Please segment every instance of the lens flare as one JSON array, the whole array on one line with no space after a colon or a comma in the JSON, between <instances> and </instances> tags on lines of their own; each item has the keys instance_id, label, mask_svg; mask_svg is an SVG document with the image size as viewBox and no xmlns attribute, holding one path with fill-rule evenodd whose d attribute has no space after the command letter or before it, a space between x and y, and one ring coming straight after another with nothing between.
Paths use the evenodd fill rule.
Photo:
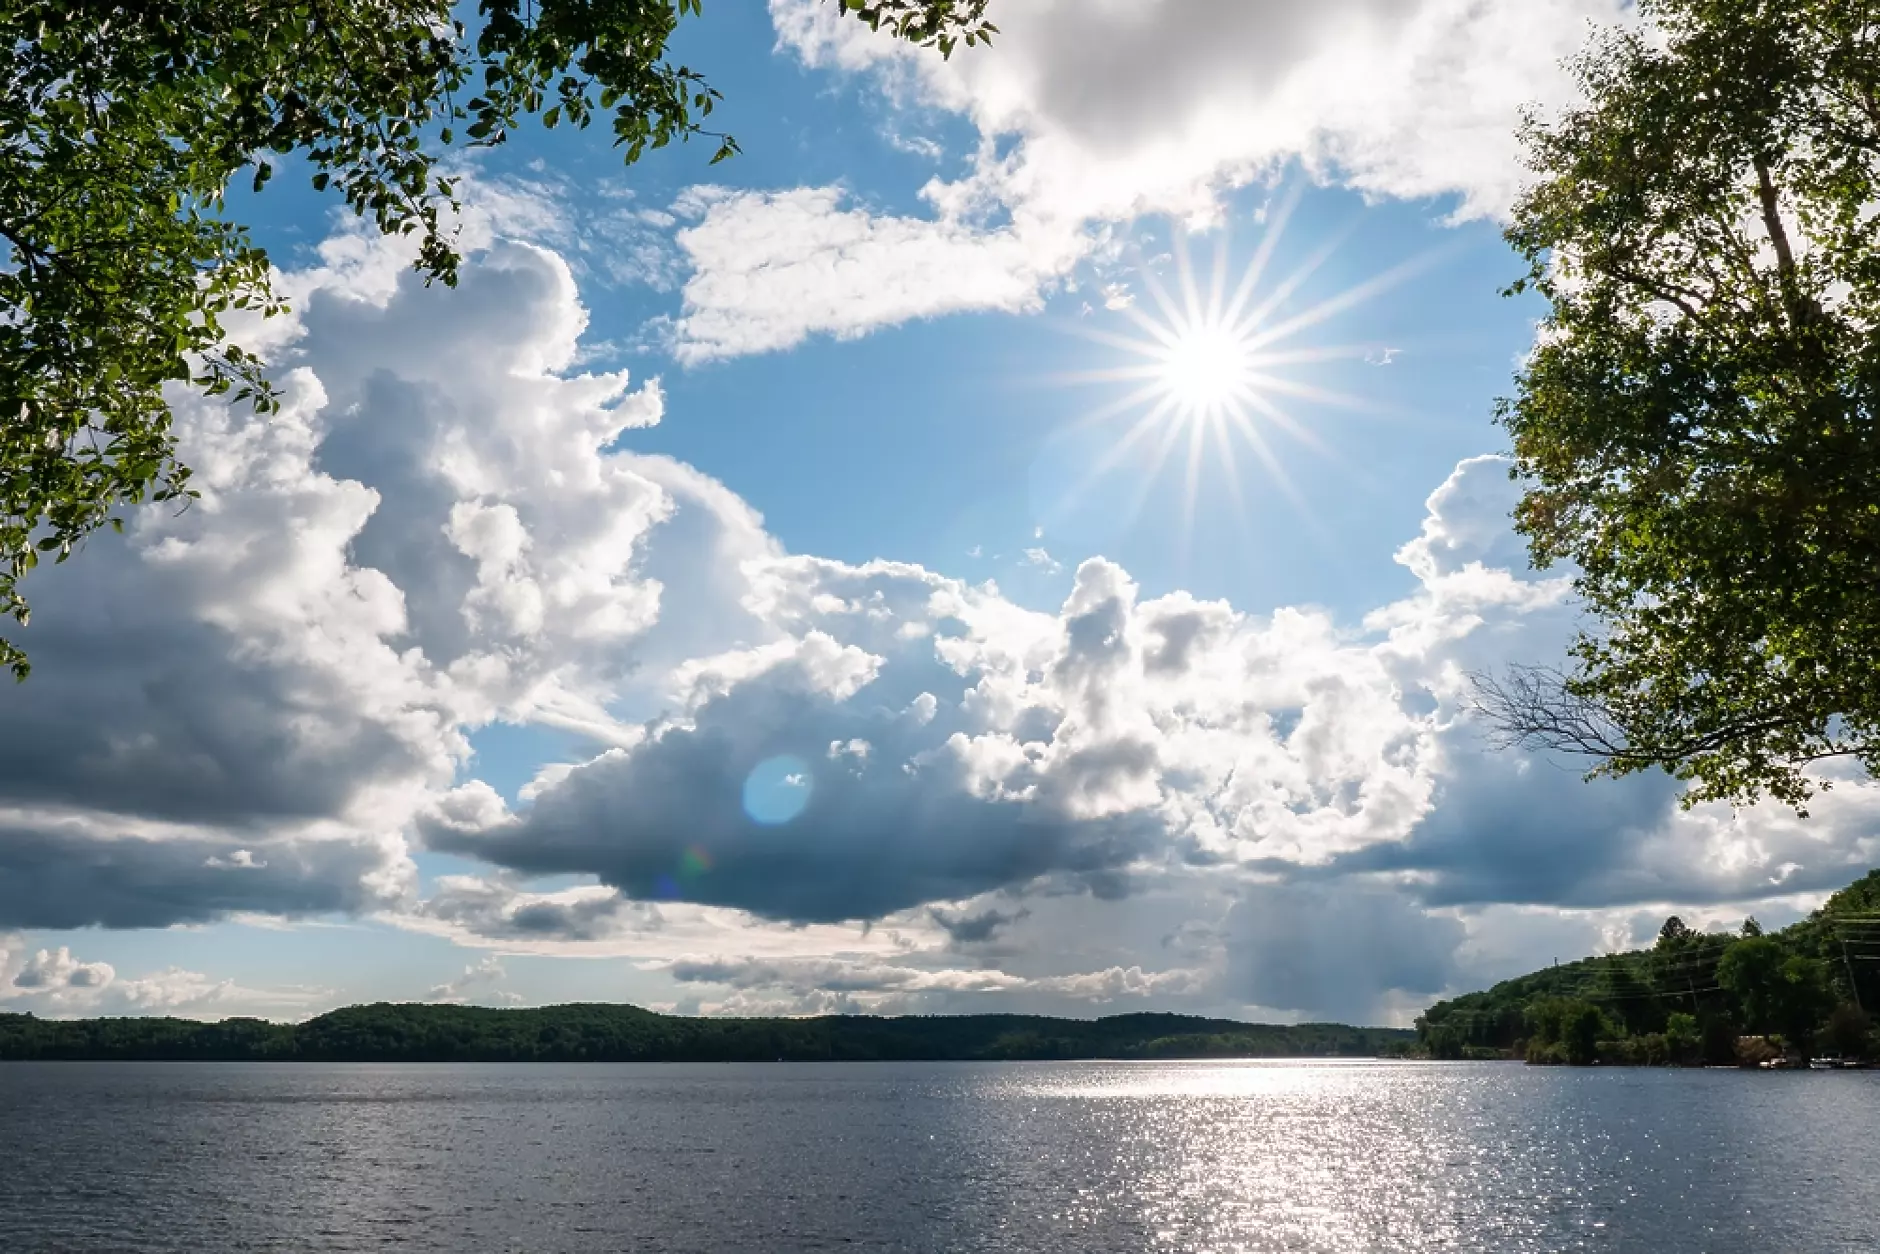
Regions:
<instances>
[{"instance_id":1,"label":"lens flare","mask_svg":"<svg viewBox=\"0 0 1880 1254\"><path fill-rule=\"evenodd\" d=\"M757 823L768 826L782 825L796 819L808 805L813 791L814 781L809 764L794 755L779 755L758 763L747 775L742 791L742 804L748 816Z\"/></svg>"}]
</instances>

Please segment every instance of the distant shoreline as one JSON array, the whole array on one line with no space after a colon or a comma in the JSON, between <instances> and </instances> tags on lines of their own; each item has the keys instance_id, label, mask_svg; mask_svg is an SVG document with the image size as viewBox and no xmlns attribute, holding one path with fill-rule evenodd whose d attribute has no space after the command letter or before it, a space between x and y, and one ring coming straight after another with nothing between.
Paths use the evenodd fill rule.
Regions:
<instances>
[{"instance_id":1,"label":"distant shoreline","mask_svg":"<svg viewBox=\"0 0 1880 1254\"><path fill-rule=\"evenodd\" d=\"M107 1061L332 1062L336 1063L805 1062L1166 1061L1216 1059L1373 1059L1406 1057L1416 1044L1413 1030L1326 1024L1271 1025L1170 1014L1129 1014L1091 1020L1012 1015L724 1019L660 1014L629 1005L581 1004L525 1009L494 1009L453 1005L382 1003L344 1008L293 1025L238 1018L211 1023L165 1018L56 1020L0 1013L0 1061Z\"/></svg>"}]
</instances>

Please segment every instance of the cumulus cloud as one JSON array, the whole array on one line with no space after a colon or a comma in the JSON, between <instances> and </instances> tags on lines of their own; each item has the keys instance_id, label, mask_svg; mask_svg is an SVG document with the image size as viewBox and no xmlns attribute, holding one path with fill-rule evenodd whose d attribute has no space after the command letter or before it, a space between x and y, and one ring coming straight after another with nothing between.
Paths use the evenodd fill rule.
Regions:
<instances>
[{"instance_id":1,"label":"cumulus cloud","mask_svg":"<svg viewBox=\"0 0 1880 1254\"><path fill-rule=\"evenodd\" d=\"M0 730L0 926L159 926L252 911L284 916L395 907L413 890L403 831L414 806L451 779L468 753L465 730L499 717L619 734L606 705L630 680L627 644L659 616L663 585L634 568L644 540L681 499L717 489L685 469L608 453L621 431L659 420L659 388L572 367L585 319L566 265L552 252L495 241L484 218L472 218L465 238L474 255L450 300L404 271L407 245L342 231L327 242L315 268L282 276L297 312L260 330L287 401L266 419L199 398L177 397L177 439L203 497L182 513L156 505L131 512L125 534L94 537L82 559L33 575L34 624L20 635L36 662L33 680L9 694ZM680 614L713 594L696 579L679 590ZM727 508L709 545L749 523Z\"/></svg>"},{"instance_id":2,"label":"cumulus cloud","mask_svg":"<svg viewBox=\"0 0 1880 1254\"><path fill-rule=\"evenodd\" d=\"M692 362L788 348L817 333L850 339L876 327L967 310L1027 311L1040 306L1043 289L1065 271L1085 247L1076 234L1021 224L989 229L958 213L925 218L876 214L857 204L840 188L822 187L766 194L718 192L689 202L702 219L678 232L677 241L693 270L684 287L677 353L681 361Z\"/></svg>"},{"instance_id":3,"label":"cumulus cloud","mask_svg":"<svg viewBox=\"0 0 1880 1254\"><path fill-rule=\"evenodd\" d=\"M415 909L415 917L486 939L516 941L548 939L560 942L583 942L616 936L624 930L658 931L663 924L656 907L631 902L616 891L601 887L577 888L552 892L529 892L507 883L470 876L441 876L427 896Z\"/></svg>"},{"instance_id":4,"label":"cumulus cloud","mask_svg":"<svg viewBox=\"0 0 1880 1254\"><path fill-rule=\"evenodd\" d=\"M1468 670L1557 653L1575 621L1563 578L1526 571L1506 518L1516 492L1501 458L1469 459L1431 494L1423 524L1397 554L1417 586L1356 622L1303 606L1258 613L1178 592L1150 598L1112 561L1082 562L1062 603L1044 611L918 566L787 555L746 502L695 469L615 442L663 413L659 389L579 366L583 316L570 272L552 252L485 241L449 301L399 276L395 247L341 234L297 284L297 315L274 331L290 405L269 422L190 401L178 422L205 498L182 516L146 509L75 562L35 574L34 679L11 694L0 733L0 927L157 927L240 916L374 915L500 952L610 954L647 962L711 1006L1005 1007L1073 1009L1082 1004L1387 1015L1480 967L1492 918L1599 918L1596 935L1655 903L1801 901L1880 860L1880 788L1849 777L1803 823L1777 811L1679 811L1676 786L1659 777L1587 786L1566 765L1485 750L1464 712ZM126 979L48 944L19 945L0 983L12 1005L247 1006L219 980L183 971ZM464 770L468 732L495 719L575 731L577 745L511 802ZM406 842L482 861L421 888Z\"/></svg>"},{"instance_id":5,"label":"cumulus cloud","mask_svg":"<svg viewBox=\"0 0 1880 1254\"><path fill-rule=\"evenodd\" d=\"M972 179L995 182L1006 201L1056 219L1122 219L1150 211L1207 216L1216 192L1295 158L1366 190L1405 198L1457 193L1466 213L1494 213L1508 203L1521 175L1514 132L1523 107L1560 105L1572 97L1562 61L1584 45L1592 24L1631 20L1621 0L1362 0L1260 0L1150 0L1146 3L1080 3L1076 0L1039 0L1000 17L1001 36L990 48L943 61L851 30L811 0L770 0L780 42L812 66L887 72L920 102L969 116L986 141L1010 136L1016 148L984 157Z\"/></svg>"},{"instance_id":6,"label":"cumulus cloud","mask_svg":"<svg viewBox=\"0 0 1880 1254\"><path fill-rule=\"evenodd\" d=\"M73 958L68 948L61 947L55 951L41 949L26 959L12 979L14 989L35 990L55 990L103 988L115 979L115 970L106 963L82 963Z\"/></svg>"},{"instance_id":7,"label":"cumulus cloud","mask_svg":"<svg viewBox=\"0 0 1880 1254\"><path fill-rule=\"evenodd\" d=\"M330 1000L330 990L314 988L255 989L174 967L124 979L110 963L80 960L68 946L31 948L21 938L0 933L0 1012L30 1012L56 1017L95 1015L157 1014L212 1018L237 1013L302 1013Z\"/></svg>"},{"instance_id":8,"label":"cumulus cloud","mask_svg":"<svg viewBox=\"0 0 1880 1254\"><path fill-rule=\"evenodd\" d=\"M502 986L507 978L507 972L499 957L489 956L466 967L456 979L435 986L429 990L425 1000L445 1004L487 1004L499 1006L515 1006L522 1002L521 994Z\"/></svg>"},{"instance_id":9,"label":"cumulus cloud","mask_svg":"<svg viewBox=\"0 0 1880 1254\"><path fill-rule=\"evenodd\" d=\"M476 782L440 798L419 820L430 847L487 860L523 876L581 874L628 898L730 908L792 923L879 919L1001 891L1128 896L1177 865L1396 883L1407 899L1435 906L1520 902L1584 908L1692 894L1704 899L1824 885L1870 853L1865 785L1843 790L1846 820L1793 831L1774 813L1726 823L1677 810L1678 785L1662 776L1588 786L1562 764L1486 751L1466 714L1466 673L1502 659L1557 652L1573 622L1566 581L1513 568L1507 516L1515 491L1502 458L1469 459L1432 494L1421 533L1399 552L1421 589L1352 626L1297 608L1256 616L1180 594L1144 600L1123 570L1088 560L1055 614L1020 609L997 593L907 565L775 556L746 563L744 607L776 631L777 640L676 666L665 712L642 726L634 742L548 780L516 809ZM769 768L807 796L781 820L752 803L752 781Z\"/></svg>"}]
</instances>

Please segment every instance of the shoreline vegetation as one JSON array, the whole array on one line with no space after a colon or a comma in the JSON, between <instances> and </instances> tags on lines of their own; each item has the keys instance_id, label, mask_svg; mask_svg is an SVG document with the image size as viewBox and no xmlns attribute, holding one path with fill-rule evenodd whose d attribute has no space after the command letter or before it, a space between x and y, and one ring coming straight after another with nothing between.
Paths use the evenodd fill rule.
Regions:
<instances>
[{"instance_id":1,"label":"shoreline vegetation","mask_svg":"<svg viewBox=\"0 0 1880 1254\"><path fill-rule=\"evenodd\" d=\"M1417 1021L1418 1055L1437 1059L1522 1060L1534 1065L1730 1066L1750 1068L1871 1067L1880 1064L1880 877L1876 870L1833 895L1820 909L1788 928L1765 934L1752 917L1735 933L1699 932L1675 916L1667 919L1651 949L1604 955L1558 965L1433 1005Z\"/></svg>"},{"instance_id":2,"label":"shoreline vegetation","mask_svg":"<svg viewBox=\"0 0 1880 1254\"><path fill-rule=\"evenodd\" d=\"M0 1060L431 1062L662 1062L1140 1060L1403 1057L1416 1046L1413 1030L1327 1024L1267 1025L1148 1012L1088 1020L1011 1015L733 1019L667 1015L624 1004L577 1004L525 1009L495 1009L460 1005L380 1003L344 1008L292 1025L242 1017L211 1023L169 1018L42 1019L28 1014L0 1014Z\"/></svg>"}]
</instances>

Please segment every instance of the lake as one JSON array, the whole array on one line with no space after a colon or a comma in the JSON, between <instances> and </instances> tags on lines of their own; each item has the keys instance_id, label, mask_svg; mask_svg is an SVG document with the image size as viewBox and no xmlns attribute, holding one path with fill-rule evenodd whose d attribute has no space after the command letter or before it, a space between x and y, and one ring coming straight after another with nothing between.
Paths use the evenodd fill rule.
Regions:
<instances>
[{"instance_id":1,"label":"lake","mask_svg":"<svg viewBox=\"0 0 1880 1254\"><path fill-rule=\"evenodd\" d=\"M454 1254L724 1251L1025 1251L1475 1251L1828 1252L1880 1249L1880 1073L1557 1070L1498 1064L1369 1063L601 1065L592 1066L0 1063L0 1251L434 1251Z\"/></svg>"}]
</instances>

